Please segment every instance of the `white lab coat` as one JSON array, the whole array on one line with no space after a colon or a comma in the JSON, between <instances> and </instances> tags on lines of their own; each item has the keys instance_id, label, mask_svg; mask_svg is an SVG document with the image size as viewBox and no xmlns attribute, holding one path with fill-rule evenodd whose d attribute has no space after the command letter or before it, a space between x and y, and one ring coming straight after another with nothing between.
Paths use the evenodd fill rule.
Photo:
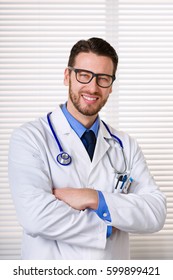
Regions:
<instances>
[{"instance_id":1,"label":"white lab coat","mask_svg":"<svg viewBox=\"0 0 173 280\"><path fill-rule=\"evenodd\" d=\"M112 138L101 121L96 147L92 163L81 141L70 126L59 106L51 115L51 121L64 150L72 156L72 163L68 166L59 165L55 159L59 152L58 148L48 124L46 116L35 121L26 124L14 131L10 142L9 161L9 179L13 197L19 221L23 228L22 253L22 259L129 259L129 240L128 233L151 233L159 230L163 227L166 215L165 196L159 190L150 174L142 153L135 140L124 133L111 129L111 131L121 139L123 143L128 166L134 181L128 194L121 194L114 190L116 179L116 170L124 170L124 161L120 147ZM87 187L102 191L111 214L112 224L118 230L106 239L107 225L93 210L78 211L73 209L63 202L56 199L52 192L52 187L60 188L67 187L83 188Z\"/></svg>"}]
</instances>

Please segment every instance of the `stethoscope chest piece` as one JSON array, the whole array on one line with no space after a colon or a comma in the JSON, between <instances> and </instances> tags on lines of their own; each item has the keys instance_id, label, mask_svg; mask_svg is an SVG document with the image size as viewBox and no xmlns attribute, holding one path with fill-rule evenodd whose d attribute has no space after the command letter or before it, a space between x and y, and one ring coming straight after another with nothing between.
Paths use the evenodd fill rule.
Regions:
<instances>
[{"instance_id":1,"label":"stethoscope chest piece","mask_svg":"<svg viewBox=\"0 0 173 280\"><path fill-rule=\"evenodd\" d=\"M64 152L60 152L62 153L58 154L57 158L57 162L62 165L66 165L65 166L70 164L72 160L71 156L67 153L63 151Z\"/></svg>"}]
</instances>

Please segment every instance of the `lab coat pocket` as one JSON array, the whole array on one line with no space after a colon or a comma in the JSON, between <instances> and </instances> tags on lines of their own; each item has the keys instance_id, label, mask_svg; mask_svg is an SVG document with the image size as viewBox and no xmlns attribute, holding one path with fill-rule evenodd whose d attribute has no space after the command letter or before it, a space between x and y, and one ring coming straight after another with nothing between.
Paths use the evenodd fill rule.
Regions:
<instances>
[{"instance_id":1,"label":"lab coat pocket","mask_svg":"<svg viewBox=\"0 0 173 280\"><path fill-rule=\"evenodd\" d=\"M131 176L126 174L124 175L119 175L117 179L116 178L116 183L114 193L122 193L127 194L129 191L131 185L133 181L134 181L132 177L129 177Z\"/></svg>"}]
</instances>

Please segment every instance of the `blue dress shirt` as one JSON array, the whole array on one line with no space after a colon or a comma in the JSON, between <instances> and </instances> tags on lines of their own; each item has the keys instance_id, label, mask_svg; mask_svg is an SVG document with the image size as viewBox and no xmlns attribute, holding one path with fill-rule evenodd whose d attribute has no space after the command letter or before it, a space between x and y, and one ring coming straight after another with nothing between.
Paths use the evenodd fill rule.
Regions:
<instances>
[{"instance_id":1,"label":"blue dress shirt","mask_svg":"<svg viewBox=\"0 0 173 280\"><path fill-rule=\"evenodd\" d=\"M83 126L80 122L71 115L67 109L66 104L64 104L61 108L67 120L72 128L79 137L80 139L87 129L88 130L87 128ZM93 211L97 212L96 213L101 219L106 221L111 222L111 218L110 213L108 208L104 197L101 191L97 191L98 193L98 209ZM90 128L95 134L96 138L97 138L99 127L99 118L98 116L94 123ZM109 237L112 233L112 226L107 226L107 237Z\"/></svg>"}]
</instances>

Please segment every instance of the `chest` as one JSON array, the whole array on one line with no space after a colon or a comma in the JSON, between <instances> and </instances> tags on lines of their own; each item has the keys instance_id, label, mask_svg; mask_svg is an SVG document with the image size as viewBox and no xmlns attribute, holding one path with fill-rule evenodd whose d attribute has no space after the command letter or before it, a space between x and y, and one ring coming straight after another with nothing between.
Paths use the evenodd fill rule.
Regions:
<instances>
[{"instance_id":1,"label":"chest","mask_svg":"<svg viewBox=\"0 0 173 280\"><path fill-rule=\"evenodd\" d=\"M47 162L46 162L52 182L52 186L56 188L72 187L79 188L83 188L87 187L103 191L113 192L116 184L118 172L124 171L125 167L124 159L122 153L121 148L115 147L114 142L112 145L108 144L106 149L102 147L102 143L97 144L95 150L94 154L93 161L91 162L84 146L81 141L76 143L76 146L72 145L66 147L66 151L69 153L72 158L71 164L66 166L58 163L56 159L59 152L54 142L50 143L51 148L48 153Z\"/></svg>"}]
</instances>

